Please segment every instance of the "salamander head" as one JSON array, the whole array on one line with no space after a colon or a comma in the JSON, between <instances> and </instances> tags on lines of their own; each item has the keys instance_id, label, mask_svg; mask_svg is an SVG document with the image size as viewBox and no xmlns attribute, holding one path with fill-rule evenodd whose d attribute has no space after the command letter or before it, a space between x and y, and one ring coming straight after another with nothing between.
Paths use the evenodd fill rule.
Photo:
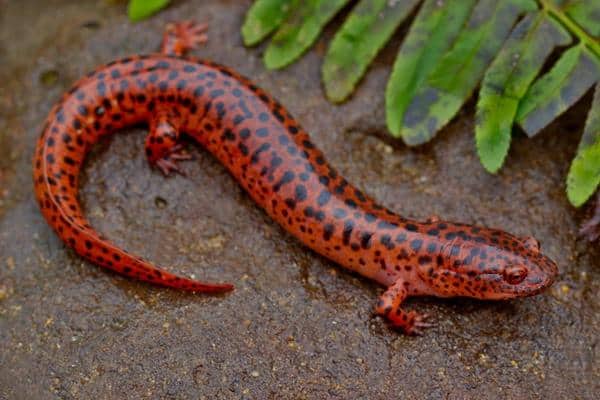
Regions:
<instances>
[{"instance_id":1,"label":"salamander head","mask_svg":"<svg viewBox=\"0 0 600 400\"><path fill-rule=\"evenodd\" d=\"M419 267L419 276L435 295L448 297L455 296L462 296L494 300L508 299L535 295L551 285L558 273L557 265L550 259L541 253L539 243L533 238L519 238L500 231L491 230L478 237L486 239L475 241L470 238L458 238L445 242L437 258L432 265Z\"/></svg>"}]
</instances>

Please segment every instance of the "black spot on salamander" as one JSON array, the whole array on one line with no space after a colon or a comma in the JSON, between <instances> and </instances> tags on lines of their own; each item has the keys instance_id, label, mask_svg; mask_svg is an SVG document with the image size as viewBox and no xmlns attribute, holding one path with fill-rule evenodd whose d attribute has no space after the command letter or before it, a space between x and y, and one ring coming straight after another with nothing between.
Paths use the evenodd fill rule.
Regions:
<instances>
[{"instance_id":1,"label":"black spot on salamander","mask_svg":"<svg viewBox=\"0 0 600 400\"><path fill-rule=\"evenodd\" d=\"M257 163L259 159L260 153L261 153L268 150L271 146L270 143L264 143L252 154L251 159L251 163Z\"/></svg>"},{"instance_id":2,"label":"black spot on salamander","mask_svg":"<svg viewBox=\"0 0 600 400\"><path fill-rule=\"evenodd\" d=\"M384 235L382 235L380 239L381 244L385 246L388 250L390 250L394 249L395 246L391 239L391 236L386 234Z\"/></svg>"},{"instance_id":3,"label":"black spot on salamander","mask_svg":"<svg viewBox=\"0 0 600 400\"><path fill-rule=\"evenodd\" d=\"M324 191L321 191L317 199L317 202L319 206L323 206L328 203L331 197L331 193L327 190L322 190Z\"/></svg>"},{"instance_id":4,"label":"black spot on salamander","mask_svg":"<svg viewBox=\"0 0 600 400\"><path fill-rule=\"evenodd\" d=\"M304 185L297 185L295 191L295 196L297 201L302 201L306 200L307 196L307 191Z\"/></svg>"},{"instance_id":5,"label":"black spot on salamander","mask_svg":"<svg viewBox=\"0 0 600 400\"><path fill-rule=\"evenodd\" d=\"M416 239L412 241L411 240L410 247L415 251L419 251L422 245L423 241L420 239Z\"/></svg>"},{"instance_id":6,"label":"black spot on salamander","mask_svg":"<svg viewBox=\"0 0 600 400\"><path fill-rule=\"evenodd\" d=\"M360 239L362 248L367 249L371 247L371 239L373 235L373 233L371 232L363 232L361 235Z\"/></svg>"},{"instance_id":7,"label":"black spot on salamander","mask_svg":"<svg viewBox=\"0 0 600 400\"><path fill-rule=\"evenodd\" d=\"M398 225L394 223L386 221L381 221L377 224L377 228L380 229L385 230L394 229L398 227Z\"/></svg>"},{"instance_id":8,"label":"black spot on salamander","mask_svg":"<svg viewBox=\"0 0 600 400\"><path fill-rule=\"evenodd\" d=\"M286 171L277 183L274 185L273 189L276 193L277 192L281 189L282 186L292 181L295 177L295 175L293 171Z\"/></svg>"},{"instance_id":9,"label":"black spot on salamander","mask_svg":"<svg viewBox=\"0 0 600 400\"><path fill-rule=\"evenodd\" d=\"M425 265L431 263L432 260L430 256L420 256L418 259L419 264L421 265Z\"/></svg>"},{"instance_id":10,"label":"black spot on salamander","mask_svg":"<svg viewBox=\"0 0 600 400\"><path fill-rule=\"evenodd\" d=\"M415 224L409 223L405 225L405 229L412 232L418 231L418 227Z\"/></svg>"},{"instance_id":11,"label":"black spot on salamander","mask_svg":"<svg viewBox=\"0 0 600 400\"><path fill-rule=\"evenodd\" d=\"M334 218L339 219L345 218L347 216L347 212L343 209L341 208L337 208L333 210L333 214Z\"/></svg>"},{"instance_id":12,"label":"black spot on salamander","mask_svg":"<svg viewBox=\"0 0 600 400\"><path fill-rule=\"evenodd\" d=\"M323 239L327 241L330 240L333 234L334 230L334 225L332 224L327 224L324 226Z\"/></svg>"}]
</instances>

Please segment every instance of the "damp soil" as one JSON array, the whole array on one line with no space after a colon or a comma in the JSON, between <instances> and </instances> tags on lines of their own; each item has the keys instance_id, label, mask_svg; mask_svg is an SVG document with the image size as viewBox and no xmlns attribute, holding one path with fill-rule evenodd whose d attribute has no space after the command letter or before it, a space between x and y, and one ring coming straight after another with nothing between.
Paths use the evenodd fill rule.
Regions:
<instances>
[{"instance_id":1,"label":"damp soil","mask_svg":"<svg viewBox=\"0 0 600 400\"><path fill-rule=\"evenodd\" d=\"M383 90L400 40L395 40L374 63L353 97L340 107L325 101L320 82L320 67L331 29L299 62L280 72L267 72L260 61L264 47L246 49L238 31L250 1L178 1L152 19L134 25L126 20L124 2L51 0L43 2L26 0L17 2L0 1L0 344L0 399L158 399L250 399L293 398L297 399L412 398L443 399L597 398L599 391L600 251L576 237L577 227L586 214L569 206L564 191L565 177L582 131L590 94L533 140L516 131L506 165L497 176L484 172L474 150L474 117L473 100L430 144L413 150L385 137ZM257 208L217 161L190 143L195 159L183 165L188 176L166 179L148 167L143 156L144 127L125 131L99 144L86 162L80 196L93 226L117 243L174 271L213 281L234 282L235 292L215 297L180 293L126 280L83 261L59 241L42 217L33 198L31 160L36 139L50 107L73 82L97 65L130 54L156 51L166 21L190 19L210 22L210 42L194 54L234 67L278 98L311 134L314 141L347 179L397 212L420 220L434 214L446 219L483 224L538 238L543 248L561 267L556 285L537 297L504 302L425 298L409 300L407 306L430 314L437 325L421 337L407 337L392 330L371 311L382 288L337 266L303 247Z\"/></svg>"}]
</instances>

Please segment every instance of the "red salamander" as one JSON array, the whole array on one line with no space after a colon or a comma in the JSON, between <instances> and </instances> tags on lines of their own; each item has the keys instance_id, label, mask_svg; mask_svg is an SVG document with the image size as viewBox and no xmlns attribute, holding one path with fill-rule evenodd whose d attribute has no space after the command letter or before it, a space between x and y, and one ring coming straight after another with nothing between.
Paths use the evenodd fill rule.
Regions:
<instances>
[{"instance_id":1,"label":"red salamander","mask_svg":"<svg viewBox=\"0 0 600 400\"><path fill-rule=\"evenodd\" d=\"M89 261L128 277L163 286L197 292L225 292L233 289L233 285L205 283L174 275L114 245L90 226L78 202L78 176L86 155L101 137L136 124L147 123L150 132L145 143L145 151L149 162L166 174L179 171L177 162L189 158L179 144L179 135L183 131L214 155L230 172L255 202L292 235L310 248L344 267L376 281L387 288L376 305L376 312L407 334L418 334L431 325L421 313L402 310L401 304L407 297L426 295L442 297L463 296L481 299L498 300L535 295L552 284L557 274L557 265L540 252L539 242L532 238L520 238L499 230L442 221L434 217L424 222L409 220L381 206L338 174L312 142L307 134L283 106L249 80L230 69L209 61L183 57L184 53L206 39L204 26L187 22L169 25L163 41L162 53L129 57L106 64L80 80L53 108L44 126L34 157L34 177L36 198L47 221L65 243Z\"/></svg>"}]
</instances>

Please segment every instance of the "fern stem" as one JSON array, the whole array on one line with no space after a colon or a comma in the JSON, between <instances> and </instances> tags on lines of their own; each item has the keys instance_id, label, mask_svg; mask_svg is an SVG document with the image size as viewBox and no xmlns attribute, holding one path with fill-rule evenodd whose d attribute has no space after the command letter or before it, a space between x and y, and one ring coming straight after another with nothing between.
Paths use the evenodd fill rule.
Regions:
<instances>
[{"instance_id":1,"label":"fern stem","mask_svg":"<svg viewBox=\"0 0 600 400\"><path fill-rule=\"evenodd\" d=\"M566 14L561 11L558 7L553 4L551 0L537 0L538 2L545 11L562 24L582 42L595 55L600 59L600 44Z\"/></svg>"}]
</instances>

